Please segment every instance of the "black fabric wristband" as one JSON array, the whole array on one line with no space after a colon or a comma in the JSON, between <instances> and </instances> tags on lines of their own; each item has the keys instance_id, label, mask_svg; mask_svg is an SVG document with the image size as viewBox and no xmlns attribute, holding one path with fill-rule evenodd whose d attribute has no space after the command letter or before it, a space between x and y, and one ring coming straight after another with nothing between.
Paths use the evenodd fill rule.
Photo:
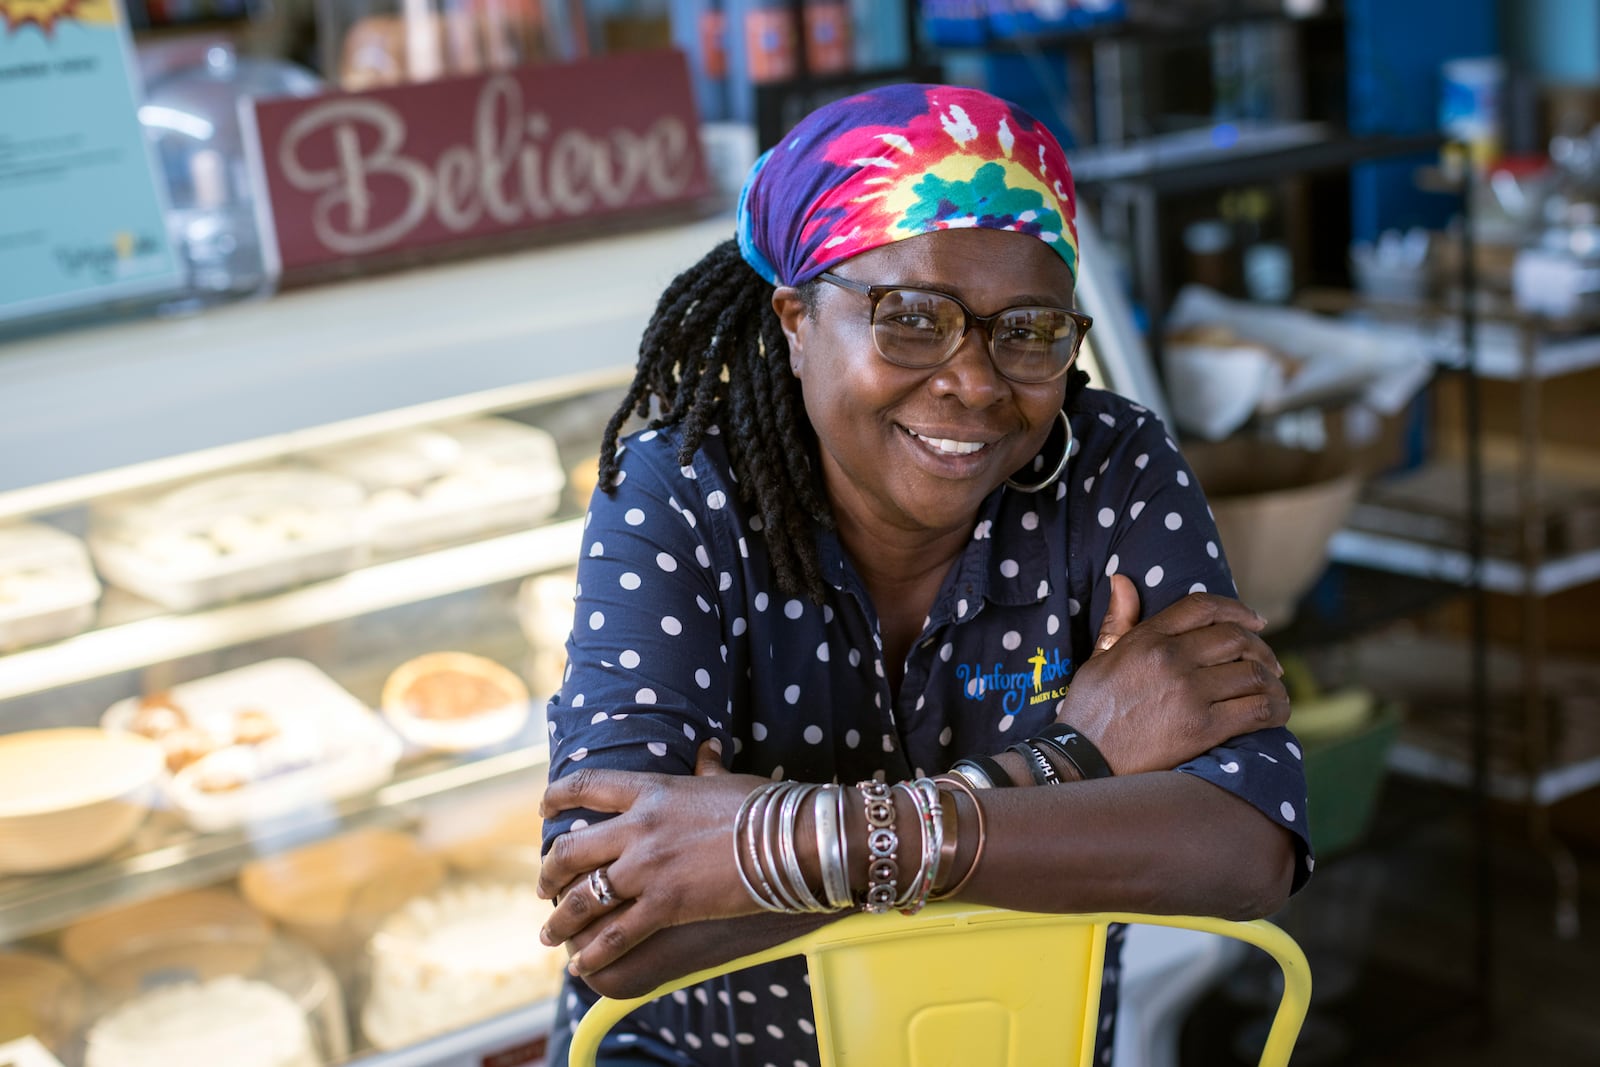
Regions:
<instances>
[{"instance_id":1,"label":"black fabric wristband","mask_svg":"<svg viewBox=\"0 0 1600 1067\"><path fill-rule=\"evenodd\" d=\"M983 755L967 756L957 762L957 766L963 763L970 764L989 779L993 787L1000 788L1013 787L1015 784L1002 765L989 756Z\"/></svg>"},{"instance_id":2,"label":"black fabric wristband","mask_svg":"<svg viewBox=\"0 0 1600 1067\"><path fill-rule=\"evenodd\" d=\"M1039 739L1053 741L1057 750L1065 757L1085 780L1112 777L1113 773L1109 765L1097 747L1071 725L1057 722L1048 727L1039 735Z\"/></svg>"}]
</instances>

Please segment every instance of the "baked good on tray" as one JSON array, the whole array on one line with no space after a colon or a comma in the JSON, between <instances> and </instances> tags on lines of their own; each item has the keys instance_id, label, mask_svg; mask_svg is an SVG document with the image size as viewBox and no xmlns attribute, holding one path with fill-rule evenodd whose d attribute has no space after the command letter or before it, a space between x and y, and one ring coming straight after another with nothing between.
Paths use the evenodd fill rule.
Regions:
<instances>
[{"instance_id":1,"label":"baked good on tray","mask_svg":"<svg viewBox=\"0 0 1600 1067\"><path fill-rule=\"evenodd\" d=\"M195 1067L225 1063L232 1067L321 1067L310 1028L302 1009L290 997L270 984L233 975L204 981L158 986L113 1009L88 1029L84 1067Z\"/></svg>"},{"instance_id":2,"label":"baked good on tray","mask_svg":"<svg viewBox=\"0 0 1600 1067\"><path fill-rule=\"evenodd\" d=\"M499 744L516 735L528 721L530 693L519 675L490 659L464 652L435 652L415 658L399 666L386 681L381 698L381 711L398 734L419 747L447 751L465 751Z\"/></svg>"},{"instance_id":3,"label":"baked good on tray","mask_svg":"<svg viewBox=\"0 0 1600 1067\"><path fill-rule=\"evenodd\" d=\"M392 1049L555 994L561 984L567 957L563 949L542 945L538 935L553 906L538 897L530 883L488 883L461 884L411 902L386 921L370 944L371 988L362 1019L367 1038L380 1049Z\"/></svg>"}]
</instances>

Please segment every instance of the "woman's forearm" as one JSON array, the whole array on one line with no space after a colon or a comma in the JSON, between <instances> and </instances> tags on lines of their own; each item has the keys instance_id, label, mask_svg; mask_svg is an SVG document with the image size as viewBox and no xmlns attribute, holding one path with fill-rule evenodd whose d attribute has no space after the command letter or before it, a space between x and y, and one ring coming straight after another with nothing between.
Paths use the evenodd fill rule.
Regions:
<instances>
[{"instance_id":1,"label":"woman's forearm","mask_svg":"<svg viewBox=\"0 0 1600 1067\"><path fill-rule=\"evenodd\" d=\"M1290 834L1239 798L1199 778L1176 772L1158 772L1050 787L984 790L982 794L988 831L985 853L962 899L1020 910L1058 912L1123 911L1253 918L1270 914L1282 905L1291 887L1295 852Z\"/></svg>"},{"instance_id":2,"label":"woman's forearm","mask_svg":"<svg viewBox=\"0 0 1600 1067\"><path fill-rule=\"evenodd\" d=\"M729 919L709 920L661 929L616 962L583 978L585 982L602 995L618 999L642 996L667 981L753 953L807 933L842 916L848 912L825 915L785 915L766 913Z\"/></svg>"},{"instance_id":3,"label":"woman's forearm","mask_svg":"<svg viewBox=\"0 0 1600 1067\"><path fill-rule=\"evenodd\" d=\"M981 790L987 834L983 857L960 899L1023 910L1047 912L1131 911L1251 918L1267 915L1280 907L1292 883L1294 848L1290 835L1241 799L1199 778L1178 772L1151 773L1044 787L1022 786ZM866 888L865 819L858 804L849 804L845 818L848 874L858 896ZM966 797L945 793L959 807L961 835L953 871L940 876L940 888L954 883L974 859L977 820ZM820 873L810 821L802 815L796 836L803 869L813 887L820 887ZM916 811L903 794L896 796L897 823L903 828L916 826ZM912 829L899 850L907 857L920 855L919 835ZM1014 780L1027 780L1018 757L1006 752L1003 756L1019 760Z\"/></svg>"}]
</instances>

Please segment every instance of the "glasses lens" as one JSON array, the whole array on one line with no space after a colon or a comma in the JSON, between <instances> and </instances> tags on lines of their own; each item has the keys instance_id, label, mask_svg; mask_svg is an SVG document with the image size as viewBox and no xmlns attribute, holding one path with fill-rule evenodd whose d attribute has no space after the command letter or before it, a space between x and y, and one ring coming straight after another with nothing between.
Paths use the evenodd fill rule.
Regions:
<instances>
[{"instance_id":1,"label":"glasses lens","mask_svg":"<svg viewBox=\"0 0 1600 1067\"><path fill-rule=\"evenodd\" d=\"M1074 359L1081 337L1081 327L1073 316L1060 309L1041 307L1023 307L1007 310L993 325L993 358L998 369L1008 377L1021 382L1043 382L1058 376Z\"/></svg>"},{"instance_id":2,"label":"glasses lens","mask_svg":"<svg viewBox=\"0 0 1600 1067\"><path fill-rule=\"evenodd\" d=\"M932 367L943 361L956 346L964 328L965 317L959 305L940 294L916 290L894 290L884 295L878 303L873 321L874 337L880 353L891 362L908 367Z\"/></svg>"}]
</instances>

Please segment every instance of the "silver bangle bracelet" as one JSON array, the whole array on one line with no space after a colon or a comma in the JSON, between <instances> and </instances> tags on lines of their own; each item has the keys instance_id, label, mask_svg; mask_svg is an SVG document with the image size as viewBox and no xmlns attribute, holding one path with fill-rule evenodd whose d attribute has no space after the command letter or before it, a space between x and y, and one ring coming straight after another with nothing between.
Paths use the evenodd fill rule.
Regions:
<instances>
[{"instance_id":1,"label":"silver bangle bracelet","mask_svg":"<svg viewBox=\"0 0 1600 1067\"><path fill-rule=\"evenodd\" d=\"M735 821L735 840L736 866L744 886L758 906L767 911L780 912L784 910L777 901L771 885L763 872L759 858L757 825L767 803L773 792L781 786L778 782L754 790L742 804ZM755 877L760 883L759 890L746 872L745 859L747 853ZM739 848L741 837L744 841L744 849Z\"/></svg>"},{"instance_id":2,"label":"silver bangle bracelet","mask_svg":"<svg viewBox=\"0 0 1600 1067\"><path fill-rule=\"evenodd\" d=\"M785 798L780 820L778 847L791 892L804 911L810 913L823 913L829 910L810 888L798 858L797 843L799 813L818 786L798 783L792 787Z\"/></svg>"},{"instance_id":3,"label":"silver bangle bracelet","mask_svg":"<svg viewBox=\"0 0 1600 1067\"><path fill-rule=\"evenodd\" d=\"M998 784L991 780L983 768L967 759L958 760L949 771L960 776L975 788L980 789L996 788Z\"/></svg>"},{"instance_id":4,"label":"silver bangle bracelet","mask_svg":"<svg viewBox=\"0 0 1600 1067\"><path fill-rule=\"evenodd\" d=\"M782 817L784 807L792 795L791 789L795 783L780 783L780 790L769 804L763 822L762 855L770 880L786 910L792 913L804 913L805 907L801 900L791 891L785 876L785 870L778 855L779 843L782 836Z\"/></svg>"},{"instance_id":5,"label":"silver bangle bracelet","mask_svg":"<svg viewBox=\"0 0 1600 1067\"><path fill-rule=\"evenodd\" d=\"M851 903L848 876L842 856L842 844L843 840L840 797L844 794L842 786L822 786L816 792L813 803L816 842L824 894L829 911L849 907Z\"/></svg>"}]
</instances>

